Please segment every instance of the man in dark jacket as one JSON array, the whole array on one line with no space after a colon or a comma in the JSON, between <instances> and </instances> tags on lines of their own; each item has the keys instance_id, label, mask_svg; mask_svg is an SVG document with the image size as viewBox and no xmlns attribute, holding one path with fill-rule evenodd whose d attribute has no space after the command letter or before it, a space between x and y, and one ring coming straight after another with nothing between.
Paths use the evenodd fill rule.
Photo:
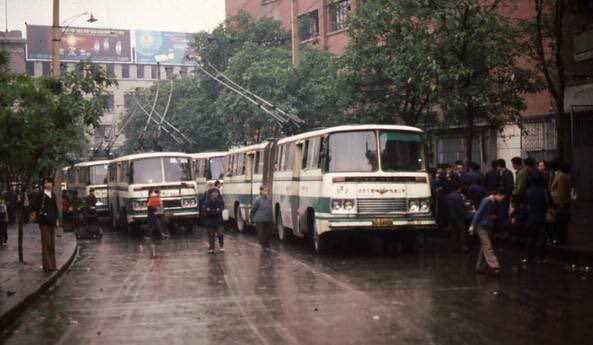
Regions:
<instances>
[{"instance_id":1,"label":"man in dark jacket","mask_svg":"<svg viewBox=\"0 0 593 345\"><path fill-rule=\"evenodd\" d=\"M251 217L256 225L256 230L259 241L262 247L266 248L269 247L270 238L273 230L273 216L272 203L269 197L267 186L263 185L260 188L260 195L253 203L251 210Z\"/></svg>"},{"instance_id":2,"label":"man in dark jacket","mask_svg":"<svg viewBox=\"0 0 593 345\"><path fill-rule=\"evenodd\" d=\"M468 246L466 238L466 229L465 224L466 220L466 216L464 198L461 193L462 188L460 188L451 192L447 195L446 200L448 215L448 227L452 243L454 250L466 252L468 250Z\"/></svg>"},{"instance_id":3,"label":"man in dark jacket","mask_svg":"<svg viewBox=\"0 0 593 345\"><path fill-rule=\"evenodd\" d=\"M49 178L43 178L43 189L34 208L36 213L41 233L42 251L42 262L44 271L49 272L57 270L55 254L55 245L56 229L59 225L58 222L59 216L57 202L55 193L52 191L53 187L53 179Z\"/></svg>"},{"instance_id":4,"label":"man in dark jacket","mask_svg":"<svg viewBox=\"0 0 593 345\"><path fill-rule=\"evenodd\" d=\"M224 240L222 212L224 208L224 202L220 196L219 190L217 188L213 188L208 191L208 197L204 204L204 208L205 218L202 224L207 228L209 240L209 248L208 253L213 255L214 251L216 237L218 237L220 251L224 252Z\"/></svg>"},{"instance_id":5,"label":"man in dark jacket","mask_svg":"<svg viewBox=\"0 0 593 345\"><path fill-rule=\"evenodd\" d=\"M530 177L531 187L526 191L527 213L527 226L528 230L527 253L524 262L535 260L539 261L543 260L546 240L546 223L547 201L546 190L544 187L544 181L541 174L534 174Z\"/></svg>"},{"instance_id":6,"label":"man in dark jacket","mask_svg":"<svg viewBox=\"0 0 593 345\"><path fill-rule=\"evenodd\" d=\"M489 193L491 193L495 191L500 188L501 184L501 175L499 170L498 169L498 160L493 160L491 164L492 169L486 173L484 182L484 186Z\"/></svg>"},{"instance_id":7,"label":"man in dark jacket","mask_svg":"<svg viewBox=\"0 0 593 345\"><path fill-rule=\"evenodd\" d=\"M510 170L506 168L506 163L504 159L499 159L497 165L500 175L500 187L499 187L505 196L504 200L497 205L498 212L497 213L497 227L499 227L505 237L509 236L510 230L510 221L509 212L511 197L513 192L514 184L514 178L513 174Z\"/></svg>"},{"instance_id":8,"label":"man in dark jacket","mask_svg":"<svg viewBox=\"0 0 593 345\"><path fill-rule=\"evenodd\" d=\"M463 175L461 182L465 184L465 183L469 183L471 185L478 185L482 186L483 184L483 177L481 173L480 172L480 165L474 162L470 162L468 163L469 171Z\"/></svg>"}]
</instances>

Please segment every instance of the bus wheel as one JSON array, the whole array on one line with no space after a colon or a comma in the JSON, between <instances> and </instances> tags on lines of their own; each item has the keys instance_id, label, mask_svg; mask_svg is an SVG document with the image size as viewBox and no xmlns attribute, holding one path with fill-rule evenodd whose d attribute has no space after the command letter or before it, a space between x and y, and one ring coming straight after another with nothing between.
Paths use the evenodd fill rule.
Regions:
<instances>
[{"instance_id":1,"label":"bus wheel","mask_svg":"<svg viewBox=\"0 0 593 345\"><path fill-rule=\"evenodd\" d=\"M240 205L236 205L235 208L235 215L236 229L241 233L243 233L244 232L246 228L246 224L245 221L242 216L240 208Z\"/></svg>"},{"instance_id":2,"label":"bus wheel","mask_svg":"<svg viewBox=\"0 0 593 345\"><path fill-rule=\"evenodd\" d=\"M276 213L276 226L278 234L278 237L281 242L285 242L285 243L289 241L292 234L291 234L290 230L286 228L283 224L281 215L281 211L278 209Z\"/></svg>"},{"instance_id":3,"label":"bus wheel","mask_svg":"<svg viewBox=\"0 0 593 345\"><path fill-rule=\"evenodd\" d=\"M319 235L315 221L313 221L313 245L316 253L322 255L327 254L329 251L329 246L327 237L322 237Z\"/></svg>"}]
</instances>

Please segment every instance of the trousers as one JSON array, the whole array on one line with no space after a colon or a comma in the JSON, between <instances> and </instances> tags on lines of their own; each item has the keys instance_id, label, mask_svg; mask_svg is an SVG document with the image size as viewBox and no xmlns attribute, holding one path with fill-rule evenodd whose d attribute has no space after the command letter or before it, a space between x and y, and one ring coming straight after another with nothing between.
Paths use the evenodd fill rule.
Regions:
<instances>
[{"instance_id":1,"label":"trousers","mask_svg":"<svg viewBox=\"0 0 593 345\"><path fill-rule=\"evenodd\" d=\"M55 254L55 231L56 227L53 225L40 225L41 236L42 256L42 263L44 271L49 271L57 269Z\"/></svg>"},{"instance_id":2,"label":"trousers","mask_svg":"<svg viewBox=\"0 0 593 345\"><path fill-rule=\"evenodd\" d=\"M476 266L476 270L482 270L485 262L492 269L500 267L499 263L494 251L492 244L492 240L491 231L484 228L478 227L477 232L479 239L481 244Z\"/></svg>"},{"instance_id":3,"label":"trousers","mask_svg":"<svg viewBox=\"0 0 593 345\"><path fill-rule=\"evenodd\" d=\"M257 236L261 246L264 247L269 247L270 239L272 235L273 231L273 223L271 222L257 222L256 224L256 228Z\"/></svg>"},{"instance_id":4,"label":"trousers","mask_svg":"<svg viewBox=\"0 0 593 345\"><path fill-rule=\"evenodd\" d=\"M214 250L216 237L218 237L219 243L220 248L223 248L224 244L224 230L222 226L217 226L219 227L213 227L206 229L208 230L209 248L210 250Z\"/></svg>"}]
</instances>

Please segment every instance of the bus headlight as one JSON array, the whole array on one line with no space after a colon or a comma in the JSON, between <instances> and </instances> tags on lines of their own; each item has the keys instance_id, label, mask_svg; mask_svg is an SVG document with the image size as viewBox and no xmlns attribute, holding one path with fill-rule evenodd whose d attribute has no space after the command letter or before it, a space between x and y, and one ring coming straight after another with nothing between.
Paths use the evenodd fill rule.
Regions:
<instances>
[{"instance_id":1,"label":"bus headlight","mask_svg":"<svg viewBox=\"0 0 593 345\"><path fill-rule=\"evenodd\" d=\"M332 213L339 214L350 214L355 213L357 212L355 199L331 199L330 201L331 211Z\"/></svg>"},{"instance_id":2,"label":"bus headlight","mask_svg":"<svg viewBox=\"0 0 593 345\"><path fill-rule=\"evenodd\" d=\"M195 198L186 198L182 199L182 207L187 208L193 207L197 207L197 199Z\"/></svg>"},{"instance_id":3,"label":"bus headlight","mask_svg":"<svg viewBox=\"0 0 593 345\"><path fill-rule=\"evenodd\" d=\"M408 212L411 213L426 213L430 212L430 199L410 199L408 202Z\"/></svg>"},{"instance_id":4,"label":"bus headlight","mask_svg":"<svg viewBox=\"0 0 593 345\"><path fill-rule=\"evenodd\" d=\"M139 200L134 200L132 206L134 211L140 211L147 210L147 201L142 199L137 199Z\"/></svg>"}]
</instances>

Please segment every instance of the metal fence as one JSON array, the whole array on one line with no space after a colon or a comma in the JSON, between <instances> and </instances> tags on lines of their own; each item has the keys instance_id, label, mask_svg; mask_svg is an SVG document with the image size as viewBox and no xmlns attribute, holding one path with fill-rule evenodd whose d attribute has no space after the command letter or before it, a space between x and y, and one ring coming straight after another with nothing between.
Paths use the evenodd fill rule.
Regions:
<instances>
[{"instance_id":1,"label":"metal fence","mask_svg":"<svg viewBox=\"0 0 593 345\"><path fill-rule=\"evenodd\" d=\"M523 130L521 136L521 149L527 156L536 160L550 160L554 158L556 145L556 126L553 115L547 115L523 120Z\"/></svg>"}]
</instances>

